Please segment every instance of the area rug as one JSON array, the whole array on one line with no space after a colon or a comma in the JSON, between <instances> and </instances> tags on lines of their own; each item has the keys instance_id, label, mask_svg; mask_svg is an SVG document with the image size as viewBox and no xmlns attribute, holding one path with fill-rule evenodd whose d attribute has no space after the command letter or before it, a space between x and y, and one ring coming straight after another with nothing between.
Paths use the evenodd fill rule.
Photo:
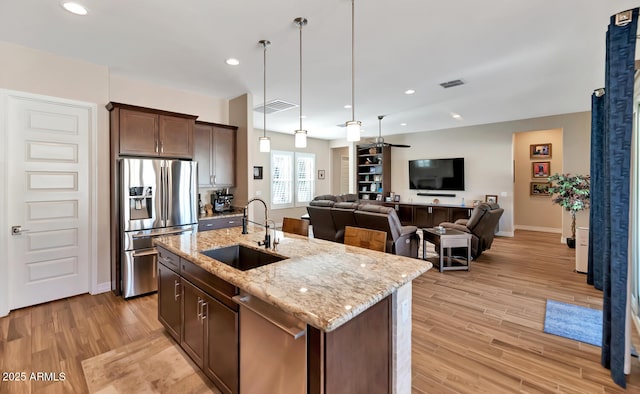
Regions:
<instances>
[{"instance_id":1,"label":"area rug","mask_svg":"<svg viewBox=\"0 0 640 394\"><path fill-rule=\"evenodd\" d=\"M150 393L220 393L182 351L161 329L146 338L83 361L82 366L89 392L102 394L143 392Z\"/></svg>"},{"instance_id":2,"label":"area rug","mask_svg":"<svg viewBox=\"0 0 640 394\"><path fill-rule=\"evenodd\" d=\"M544 332L547 333L572 339L597 346L601 346L602 336L602 311L577 305L569 304L548 299L546 306L546 310L544 326Z\"/></svg>"}]
</instances>

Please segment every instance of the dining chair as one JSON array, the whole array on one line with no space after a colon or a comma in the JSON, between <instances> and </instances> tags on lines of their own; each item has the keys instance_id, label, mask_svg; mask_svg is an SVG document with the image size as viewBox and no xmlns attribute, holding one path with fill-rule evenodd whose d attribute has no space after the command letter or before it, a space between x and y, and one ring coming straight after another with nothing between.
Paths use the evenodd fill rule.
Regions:
<instances>
[{"instance_id":1,"label":"dining chair","mask_svg":"<svg viewBox=\"0 0 640 394\"><path fill-rule=\"evenodd\" d=\"M386 244L387 236L386 232L377 230L348 226L347 226L345 227L344 244L346 245L355 246L377 251L386 252Z\"/></svg>"},{"instance_id":2,"label":"dining chair","mask_svg":"<svg viewBox=\"0 0 640 394\"><path fill-rule=\"evenodd\" d=\"M309 221L301 219L287 217L283 217L282 231L286 233L290 233L304 236L308 236L309 226Z\"/></svg>"}]
</instances>

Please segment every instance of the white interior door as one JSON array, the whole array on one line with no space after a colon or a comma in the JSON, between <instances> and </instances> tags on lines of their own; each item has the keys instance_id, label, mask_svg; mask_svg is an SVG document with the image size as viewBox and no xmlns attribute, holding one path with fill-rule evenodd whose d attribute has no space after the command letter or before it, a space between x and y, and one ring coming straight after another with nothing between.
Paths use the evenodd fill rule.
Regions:
<instances>
[{"instance_id":1,"label":"white interior door","mask_svg":"<svg viewBox=\"0 0 640 394\"><path fill-rule=\"evenodd\" d=\"M7 223L9 227L7 245L8 265L9 309L14 309L88 292L89 288L90 241L89 213L90 205L89 180L89 135L92 123L92 107L44 98L9 95L6 102L7 160L8 189L7 196Z\"/></svg>"}]
</instances>

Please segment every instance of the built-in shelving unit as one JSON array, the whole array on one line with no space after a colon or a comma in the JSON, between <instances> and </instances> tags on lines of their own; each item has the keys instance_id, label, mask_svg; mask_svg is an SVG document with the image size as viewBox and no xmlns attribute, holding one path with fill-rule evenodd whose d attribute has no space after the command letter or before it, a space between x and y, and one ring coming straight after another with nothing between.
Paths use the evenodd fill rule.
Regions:
<instances>
[{"instance_id":1,"label":"built-in shelving unit","mask_svg":"<svg viewBox=\"0 0 640 394\"><path fill-rule=\"evenodd\" d=\"M391 190L390 176L391 172L391 146L373 147L369 146L357 146L357 184L358 198L361 200L373 200L384 201L384 198L388 196Z\"/></svg>"}]
</instances>

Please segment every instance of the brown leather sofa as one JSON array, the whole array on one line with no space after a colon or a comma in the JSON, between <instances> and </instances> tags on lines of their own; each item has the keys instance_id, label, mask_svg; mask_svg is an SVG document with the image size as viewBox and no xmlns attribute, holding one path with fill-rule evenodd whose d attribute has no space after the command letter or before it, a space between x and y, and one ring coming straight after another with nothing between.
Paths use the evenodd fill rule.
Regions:
<instances>
[{"instance_id":1,"label":"brown leather sofa","mask_svg":"<svg viewBox=\"0 0 640 394\"><path fill-rule=\"evenodd\" d=\"M476 258L481 255L483 251L490 249L496 232L500 217L505 211L496 204L485 203L481 203L473 209L471 216L467 219L458 219L454 223L444 222L439 225L446 228L460 230L472 234L471 251L472 258ZM458 250L453 253L457 254Z\"/></svg>"},{"instance_id":2,"label":"brown leather sofa","mask_svg":"<svg viewBox=\"0 0 640 394\"><path fill-rule=\"evenodd\" d=\"M356 202L339 202L326 198L327 196L320 196L325 198L311 201L307 209L315 238L344 243L344 230L346 226L351 226L378 230L387 232L387 252L410 257L418 257L419 238L416 226L402 226L396 212L393 208L370 204L360 204Z\"/></svg>"}]
</instances>

